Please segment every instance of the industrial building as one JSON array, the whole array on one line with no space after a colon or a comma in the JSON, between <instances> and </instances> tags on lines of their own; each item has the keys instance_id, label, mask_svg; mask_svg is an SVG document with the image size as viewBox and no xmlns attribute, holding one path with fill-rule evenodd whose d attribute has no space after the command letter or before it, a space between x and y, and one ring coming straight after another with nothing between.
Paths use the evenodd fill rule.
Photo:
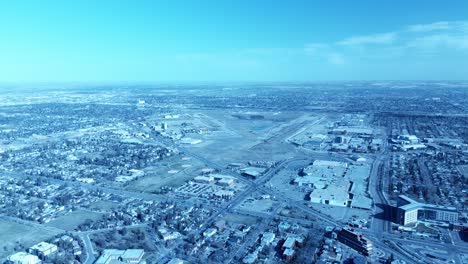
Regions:
<instances>
[{"instance_id":1,"label":"industrial building","mask_svg":"<svg viewBox=\"0 0 468 264\"><path fill-rule=\"evenodd\" d=\"M420 220L433 221L448 222L450 223L457 222L459 214L456 208L452 207L447 207L435 205L420 203L404 195L400 195L397 201L397 222L402 225L407 225L415 223Z\"/></svg>"}]
</instances>

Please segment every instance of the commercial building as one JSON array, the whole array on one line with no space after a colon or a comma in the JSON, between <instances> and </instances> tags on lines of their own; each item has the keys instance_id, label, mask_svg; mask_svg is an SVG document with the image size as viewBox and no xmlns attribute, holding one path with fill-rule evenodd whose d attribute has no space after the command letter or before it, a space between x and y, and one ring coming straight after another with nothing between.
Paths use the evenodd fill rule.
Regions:
<instances>
[{"instance_id":1,"label":"commercial building","mask_svg":"<svg viewBox=\"0 0 468 264\"><path fill-rule=\"evenodd\" d=\"M119 257L124 254L125 250L109 249L104 249L102 253L98 260L94 263L97 264L108 264L117 260L119 260Z\"/></svg>"},{"instance_id":2,"label":"commercial building","mask_svg":"<svg viewBox=\"0 0 468 264\"><path fill-rule=\"evenodd\" d=\"M419 139L416 135L412 135L404 134L405 135L400 135L396 138L399 140L404 142L402 143L411 144L415 144L419 143Z\"/></svg>"},{"instance_id":3,"label":"commercial building","mask_svg":"<svg viewBox=\"0 0 468 264\"><path fill-rule=\"evenodd\" d=\"M203 236L206 237L210 237L214 236L217 232L217 229L213 228L210 228L208 229L203 232Z\"/></svg>"},{"instance_id":4,"label":"commercial building","mask_svg":"<svg viewBox=\"0 0 468 264\"><path fill-rule=\"evenodd\" d=\"M202 140L198 139L186 138L182 138L180 141L181 144L185 144L194 145L198 144L202 142Z\"/></svg>"},{"instance_id":5,"label":"commercial building","mask_svg":"<svg viewBox=\"0 0 468 264\"><path fill-rule=\"evenodd\" d=\"M317 166L334 167L340 167L347 168L348 166L348 164L344 162L333 161L327 160L316 160L313 162L313 166Z\"/></svg>"},{"instance_id":6,"label":"commercial building","mask_svg":"<svg viewBox=\"0 0 468 264\"><path fill-rule=\"evenodd\" d=\"M325 189L316 189L311 192L309 196L311 202L313 203L326 204L335 206L339 206L346 207L350 205L351 201L348 192L350 188L350 183L346 181L340 181L342 182L337 182L332 185L328 185Z\"/></svg>"},{"instance_id":7,"label":"commercial building","mask_svg":"<svg viewBox=\"0 0 468 264\"><path fill-rule=\"evenodd\" d=\"M372 209L373 201L371 198L361 195L357 195L352 197L351 207L354 208L366 210L370 210Z\"/></svg>"},{"instance_id":8,"label":"commercial building","mask_svg":"<svg viewBox=\"0 0 468 264\"><path fill-rule=\"evenodd\" d=\"M284 249L283 254L283 259L284 257L287 261L291 261L295 256L295 250L294 250L296 246L302 246L304 242L304 238L302 236L292 235L288 235L281 248Z\"/></svg>"},{"instance_id":9,"label":"commercial building","mask_svg":"<svg viewBox=\"0 0 468 264\"><path fill-rule=\"evenodd\" d=\"M41 242L29 248L29 253L33 254L42 258L45 257L46 257L53 253L57 251L58 249L56 245L45 242Z\"/></svg>"},{"instance_id":10,"label":"commercial building","mask_svg":"<svg viewBox=\"0 0 468 264\"><path fill-rule=\"evenodd\" d=\"M8 257L5 263L8 264L38 264L42 263L40 259L36 256L25 252L18 252Z\"/></svg>"},{"instance_id":11,"label":"commercial building","mask_svg":"<svg viewBox=\"0 0 468 264\"><path fill-rule=\"evenodd\" d=\"M288 261L292 261L294 257L295 254L295 250L291 248L286 248L283 253L283 257Z\"/></svg>"},{"instance_id":12,"label":"commercial building","mask_svg":"<svg viewBox=\"0 0 468 264\"><path fill-rule=\"evenodd\" d=\"M256 262L258 258L258 255L253 253L250 253L246 255L243 259L243 263L246 264L252 264Z\"/></svg>"},{"instance_id":13,"label":"commercial building","mask_svg":"<svg viewBox=\"0 0 468 264\"><path fill-rule=\"evenodd\" d=\"M365 196L367 188L367 181L370 171L370 166L365 164L357 165L349 165L344 162L321 160L316 160L312 165L305 167L302 171L303 176L299 176L294 179L293 183L299 186L306 186L313 188L309 196L311 202L315 203L346 207L353 206L351 207L369 210L372 208L372 199Z\"/></svg>"},{"instance_id":14,"label":"commercial building","mask_svg":"<svg viewBox=\"0 0 468 264\"><path fill-rule=\"evenodd\" d=\"M331 134L338 134L342 135L349 134L353 134L365 136L370 136L374 134L374 130L372 128L364 127L350 127L340 126L342 127L335 128L330 131Z\"/></svg>"},{"instance_id":15,"label":"commercial building","mask_svg":"<svg viewBox=\"0 0 468 264\"><path fill-rule=\"evenodd\" d=\"M264 233L263 234L261 240L261 244L264 245L270 245L274 240L276 236L275 237L275 233L270 232L266 232Z\"/></svg>"},{"instance_id":16,"label":"commercial building","mask_svg":"<svg viewBox=\"0 0 468 264\"><path fill-rule=\"evenodd\" d=\"M433 221L447 222L452 223L457 222L459 214L456 208L452 207L447 207L435 205L420 203L404 195L400 195L397 201L397 223L404 225L408 225L416 222L420 220Z\"/></svg>"},{"instance_id":17,"label":"commercial building","mask_svg":"<svg viewBox=\"0 0 468 264\"><path fill-rule=\"evenodd\" d=\"M351 229L343 228L338 232L337 237L338 241L354 249L364 255L367 256L371 255L373 251L373 245L371 241L366 238L361 234L359 234L355 232Z\"/></svg>"},{"instance_id":18,"label":"commercial building","mask_svg":"<svg viewBox=\"0 0 468 264\"><path fill-rule=\"evenodd\" d=\"M172 259L168 262L165 264L186 264L190 262L188 262L178 258L174 258Z\"/></svg>"},{"instance_id":19,"label":"commercial building","mask_svg":"<svg viewBox=\"0 0 468 264\"><path fill-rule=\"evenodd\" d=\"M214 183L215 181L214 177L210 176L197 176L193 178L194 183L195 182L207 184Z\"/></svg>"},{"instance_id":20,"label":"commercial building","mask_svg":"<svg viewBox=\"0 0 468 264\"><path fill-rule=\"evenodd\" d=\"M401 146L401 150L405 151L412 150L418 150L427 148L427 146L423 144L406 144Z\"/></svg>"},{"instance_id":21,"label":"commercial building","mask_svg":"<svg viewBox=\"0 0 468 264\"><path fill-rule=\"evenodd\" d=\"M222 179L218 180L217 184L221 186L230 186L234 184L235 183L235 179L233 178L220 178Z\"/></svg>"},{"instance_id":22,"label":"commercial building","mask_svg":"<svg viewBox=\"0 0 468 264\"><path fill-rule=\"evenodd\" d=\"M214 197L224 199L232 199L230 198L234 197L234 192L229 190L219 190L214 193Z\"/></svg>"},{"instance_id":23,"label":"commercial building","mask_svg":"<svg viewBox=\"0 0 468 264\"><path fill-rule=\"evenodd\" d=\"M255 179L262 175L266 170L266 168L254 167L248 167L246 168L240 170L240 171L242 175Z\"/></svg>"},{"instance_id":24,"label":"commercial building","mask_svg":"<svg viewBox=\"0 0 468 264\"><path fill-rule=\"evenodd\" d=\"M140 263L142 259L144 254L144 250L142 249L128 249L120 256L120 260L125 263Z\"/></svg>"},{"instance_id":25,"label":"commercial building","mask_svg":"<svg viewBox=\"0 0 468 264\"><path fill-rule=\"evenodd\" d=\"M95 263L96 264L100 264L123 263L141 263L144 255L144 250L142 249L133 249L123 250L111 249L107 249L102 252L102 253L100 257Z\"/></svg>"}]
</instances>

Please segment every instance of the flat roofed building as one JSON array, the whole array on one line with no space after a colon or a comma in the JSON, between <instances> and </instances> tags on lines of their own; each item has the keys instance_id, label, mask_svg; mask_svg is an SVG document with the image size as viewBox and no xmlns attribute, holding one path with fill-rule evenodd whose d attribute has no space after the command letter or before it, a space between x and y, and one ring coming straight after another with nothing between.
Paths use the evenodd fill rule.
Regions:
<instances>
[{"instance_id":1,"label":"flat roofed building","mask_svg":"<svg viewBox=\"0 0 468 264\"><path fill-rule=\"evenodd\" d=\"M217 229L213 228L210 228L208 229L203 232L203 236L206 237L211 237L217 233Z\"/></svg>"},{"instance_id":2,"label":"flat roofed building","mask_svg":"<svg viewBox=\"0 0 468 264\"><path fill-rule=\"evenodd\" d=\"M38 264L42 263L40 259L36 256L25 252L18 252L8 257L6 261L7 264Z\"/></svg>"},{"instance_id":3,"label":"flat roofed building","mask_svg":"<svg viewBox=\"0 0 468 264\"><path fill-rule=\"evenodd\" d=\"M424 149L428 147L427 146L423 144L405 144L407 145L403 145L402 144L401 149L405 151L412 150Z\"/></svg>"},{"instance_id":4,"label":"flat roofed building","mask_svg":"<svg viewBox=\"0 0 468 264\"><path fill-rule=\"evenodd\" d=\"M352 248L366 256L368 256L372 254L373 250L373 245L371 241L366 238L361 234L357 233L350 229L344 228L338 232L338 234L337 239L342 243Z\"/></svg>"},{"instance_id":5,"label":"flat roofed building","mask_svg":"<svg viewBox=\"0 0 468 264\"><path fill-rule=\"evenodd\" d=\"M118 260L121 255L124 254L125 250L109 249L104 249L102 253L98 260L94 263L97 264L108 264L112 262L110 261L117 260Z\"/></svg>"},{"instance_id":6,"label":"flat roofed building","mask_svg":"<svg viewBox=\"0 0 468 264\"><path fill-rule=\"evenodd\" d=\"M220 179L217 183L218 185L225 186L229 186L234 184L235 183L235 179L233 178L224 178Z\"/></svg>"},{"instance_id":7,"label":"flat roofed building","mask_svg":"<svg viewBox=\"0 0 468 264\"><path fill-rule=\"evenodd\" d=\"M246 255L243 259L242 263L247 264L252 264L256 262L258 257L258 255L253 253L250 253Z\"/></svg>"},{"instance_id":8,"label":"flat roofed building","mask_svg":"<svg viewBox=\"0 0 468 264\"><path fill-rule=\"evenodd\" d=\"M354 196L352 200L351 207L361 209L367 210L371 210L372 208L372 202L373 202L371 198L366 197L362 195L356 195L358 196Z\"/></svg>"},{"instance_id":9,"label":"flat roofed building","mask_svg":"<svg viewBox=\"0 0 468 264\"><path fill-rule=\"evenodd\" d=\"M203 183L207 184L212 183L215 181L214 177L210 176L197 176L193 178L193 180L194 182Z\"/></svg>"},{"instance_id":10,"label":"flat roofed building","mask_svg":"<svg viewBox=\"0 0 468 264\"><path fill-rule=\"evenodd\" d=\"M58 249L56 245L45 242L41 242L37 244L31 247L30 247L28 251L32 254L36 255L40 257L45 257L57 251Z\"/></svg>"},{"instance_id":11,"label":"flat roofed building","mask_svg":"<svg viewBox=\"0 0 468 264\"><path fill-rule=\"evenodd\" d=\"M342 167L347 168L348 164L344 162L333 161L325 160L316 160L313 162L313 166L318 166L335 167Z\"/></svg>"},{"instance_id":12,"label":"flat roofed building","mask_svg":"<svg viewBox=\"0 0 468 264\"><path fill-rule=\"evenodd\" d=\"M303 169L303 173L307 176L320 177L325 178L338 177L342 177L346 171L347 165L345 162L346 166L342 166L338 165L338 166L331 164L319 162L319 165L315 165L315 161L314 164L306 167Z\"/></svg>"},{"instance_id":13,"label":"flat roofed building","mask_svg":"<svg viewBox=\"0 0 468 264\"><path fill-rule=\"evenodd\" d=\"M131 249L125 250L109 249L105 249L102 253L98 260L94 263L96 264L100 264L133 263L141 263L144 255L144 250L142 249Z\"/></svg>"},{"instance_id":14,"label":"flat roofed building","mask_svg":"<svg viewBox=\"0 0 468 264\"><path fill-rule=\"evenodd\" d=\"M165 264L184 264L188 263L188 262L178 258L174 258L172 259L168 262Z\"/></svg>"},{"instance_id":15,"label":"flat roofed building","mask_svg":"<svg viewBox=\"0 0 468 264\"><path fill-rule=\"evenodd\" d=\"M397 219L398 223L404 225L408 225L416 222L420 220L438 221L445 222L453 223L458 221L459 213L455 207L447 207L441 206L422 203L416 201L404 195L400 195L397 201Z\"/></svg>"},{"instance_id":16,"label":"flat roofed building","mask_svg":"<svg viewBox=\"0 0 468 264\"><path fill-rule=\"evenodd\" d=\"M144 250L142 249L127 249L121 256L120 258L122 262L127 263L139 263L142 259L144 254Z\"/></svg>"},{"instance_id":17,"label":"flat roofed building","mask_svg":"<svg viewBox=\"0 0 468 264\"><path fill-rule=\"evenodd\" d=\"M362 127L345 127L341 126L337 128L335 128L330 132L333 134L349 134L366 135L370 135L374 134L374 130L372 128Z\"/></svg>"},{"instance_id":18,"label":"flat roofed building","mask_svg":"<svg viewBox=\"0 0 468 264\"><path fill-rule=\"evenodd\" d=\"M266 168L254 167L248 167L243 169L242 168L241 172L243 175L248 176L252 178L256 178L258 177L266 171Z\"/></svg>"},{"instance_id":19,"label":"flat roofed building","mask_svg":"<svg viewBox=\"0 0 468 264\"><path fill-rule=\"evenodd\" d=\"M275 235L274 233L270 232L267 232L263 233L261 240L261 244L263 245L267 245L271 244L274 240L276 236Z\"/></svg>"},{"instance_id":20,"label":"flat roofed building","mask_svg":"<svg viewBox=\"0 0 468 264\"><path fill-rule=\"evenodd\" d=\"M229 190L219 190L215 192L214 195L216 198L227 199L232 199L230 198L234 197L234 192Z\"/></svg>"},{"instance_id":21,"label":"flat roofed building","mask_svg":"<svg viewBox=\"0 0 468 264\"><path fill-rule=\"evenodd\" d=\"M283 242L282 248L294 248L296 245L296 239L293 237L287 237L287 238L284 243Z\"/></svg>"},{"instance_id":22,"label":"flat roofed building","mask_svg":"<svg viewBox=\"0 0 468 264\"><path fill-rule=\"evenodd\" d=\"M417 136L415 135L410 135L406 134L404 135L399 135L397 139L405 141L413 144L418 143L419 143L419 140Z\"/></svg>"},{"instance_id":23,"label":"flat roofed building","mask_svg":"<svg viewBox=\"0 0 468 264\"><path fill-rule=\"evenodd\" d=\"M286 248L283 253L283 257L287 260L290 261L294 258L295 252L295 250L291 248Z\"/></svg>"},{"instance_id":24,"label":"flat roofed building","mask_svg":"<svg viewBox=\"0 0 468 264\"><path fill-rule=\"evenodd\" d=\"M294 180L294 184L298 185L299 186L305 186L314 187L320 189L321 189L325 188L329 180L318 177L310 176L304 176L302 177L296 177Z\"/></svg>"},{"instance_id":25,"label":"flat roofed building","mask_svg":"<svg viewBox=\"0 0 468 264\"><path fill-rule=\"evenodd\" d=\"M341 206L345 207L350 205L349 192L350 186L350 182L346 181L342 181L340 182L336 182L327 186L326 188L322 189L316 189L311 192L309 196L311 202L314 203L327 204L335 206Z\"/></svg>"}]
</instances>

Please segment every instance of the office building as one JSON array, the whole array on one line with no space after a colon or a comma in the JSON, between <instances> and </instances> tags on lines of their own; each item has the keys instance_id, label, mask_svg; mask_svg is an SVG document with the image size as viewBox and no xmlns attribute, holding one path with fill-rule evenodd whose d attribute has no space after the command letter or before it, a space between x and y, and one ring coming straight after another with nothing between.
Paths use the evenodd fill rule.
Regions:
<instances>
[{"instance_id":1,"label":"office building","mask_svg":"<svg viewBox=\"0 0 468 264\"><path fill-rule=\"evenodd\" d=\"M397 222L402 225L407 225L415 223L420 220L431 221L446 222L450 223L457 222L459 214L456 208L452 207L447 207L441 206L422 203L416 201L404 195L400 195L397 201Z\"/></svg>"},{"instance_id":2,"label":"office building","mask_svg":"<svg viewBox=\"0 0 468 264\"><path fill-rule=\"evenodd\" d=\"M373 245L371 241L366 238L361 234L359 234L355 232L351 229L343 228L338 232L337 237L338 241L350 247L364 255L367 256L371 255L373 251Z\"/></svg>"}]
</instances>

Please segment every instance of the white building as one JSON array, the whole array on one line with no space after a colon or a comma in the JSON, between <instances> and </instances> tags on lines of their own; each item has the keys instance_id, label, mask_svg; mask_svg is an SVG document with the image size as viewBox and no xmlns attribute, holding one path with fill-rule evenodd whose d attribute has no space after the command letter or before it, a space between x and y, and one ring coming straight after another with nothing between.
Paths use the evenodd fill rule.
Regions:
<instances>
[{"instance_id":1,"label":"white building","mask_svg":"<svg viewBox=\"0 0 468 264\"><path fill-rule=\"evenodd\" d=\"M133 263L137 264L139 263L143 263L144 250L142 249L129 249L125 250L109 249L105 249L102 253L98 260L94 263L96 264L100 264L123 263Z\"/></svg>"},{"instance_id":2,"label":"white building","mask_svg":"<svg viewBox=\"0 0 468 264\"><path fill-rule=\"evenodd\" d=\"M234 192L229 190L219 190L214 193L214 195L215 197L225 199L230 199L234 196Z\"/></svg>"},{"instance_id":3,"label":"white building","mask_svg":"<svg viewBox=\"0 0 468 264\"><path fill-rule=\"evenodd\" d=\"M206 237L210 237L216 234L217 233L217 229L213 228L210 228L208 229L203 232L203 236Z\"/></svg>"},{"instance_id":4,"label":"white building","mask_svg":"<svg viewBox=\"0 0 468 264\"><path fill-rule=\"evenodd\" d=\"M275 237L276 237L274 233L270 232L265 232L262 236L261 240L261 244L264 245L269 245L274 241Z\"/></svg>"},{"instance_id":5,"label":"white building","mask_svg":"<svg viewBox=\"0 0 468 264\"><path fill-rule=\"evenodd\" d=\"M316 189L311 192L309 196L311 203L327 204L329 205L345 207L350 205L350 199L348 191L350 183L346 181L337 182L333 185L329 185L323 189Z\"/></svg>"},{"instance_id":6,"label":"white building","mask_svg":"<svg viewBox=\"0 0 468 264\"><path fill-rule=\"evenodd\" d=\"M6 261L7 264L38 264L42 263L40 259L36 256L25 252L18 252L8 257Z\"/></svg>"},{"instance_id":7,"label":"white building","mask_svg":"<svg viewBox=\"0 0 468 264\"><path fill-rule=\"evenodd\" d=\"M419 143L419 139L416 135L412 135L404 134L406 135L402 135L398 136L398 139L403 141L408 144L415 144Z\"/></svg>"},{"instance_id":8,"label":"white building","mask_svg":"<svg viewBox=\"0 0 468 264\"><path fill-rule=\"evenodd\" d=\"M348 164L344 162L333 161L325 160L316 160L313 162L313 166L317 166L334 167L342 167L347 168Z\"/></svg>"},{"instance_id":9,"label":"white building","mask_svg":"<svg viewBox=\"0 0 468 264\"><path fill-rule=\"evenodd\" d=\"M36 255L40 257L45 257L57 251L58 249L56 245L45 242L41 242L29 248L29 253Z\"/></svg>"},{"instance_id":10,"label":"white building","mask_svg":"<svg viewBox=\"0 0 468 264\"><path fill-rule=\"evenodd\" d=\"M201 143L203 141L200 139L184 138L183 137L180 141L181 144L185 144L194 145Z\"/></svg>"},{"instance_id":11,"label":"white building","mask_svg":"<svg viewBox=\"0 0 468 264\"><path fill-rule=\"evenodd\" d=\"M125 263L140 263L142 259L144 254L144 250L142 249L128 249L120 256L120 260Z\"/></svg>"},{"instance_id":12,"label":"white building","mask_svg":"<svg viewBox=\"0 0 468 264\"><path fill-rule=\"evenodd\" d=\"M193 178L194 183L195 182L207 184L213 183L215 181L214 177L210 176L197 176Z\"/></svg>"},{"instance_id":13,"label":"white building","mask_svg":"<svg viewBox=\"0 0 468 264\"><path fill-rule=\"evenodd\" d=\"M447 207L435 205L420 203L404 195L400 195L397 202L398 209L397 212L397 220L400 224L405 225L415 223L420 220L432 221L453 223L458 221L459 213L455 207Z\"/></svg>"}]
</instances>

